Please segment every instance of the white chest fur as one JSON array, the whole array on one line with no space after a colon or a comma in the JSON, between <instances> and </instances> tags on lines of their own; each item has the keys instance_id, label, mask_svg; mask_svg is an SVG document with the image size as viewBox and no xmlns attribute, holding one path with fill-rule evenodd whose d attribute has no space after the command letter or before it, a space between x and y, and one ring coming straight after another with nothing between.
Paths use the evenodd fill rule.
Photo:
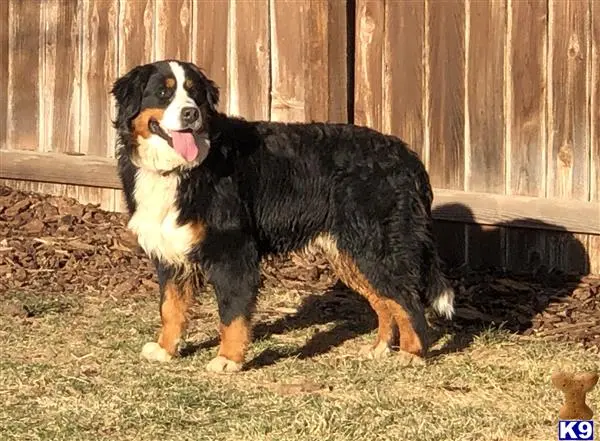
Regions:
<instances>
[{"instance_id":1,"label":"white chest fur","mask_svg":"<svg viewBox=\"0 0 600 441\"><path fill-rule=\"evenodd\" d=\"M192 226L188 224L182 226L178 222L179 210L176 203L178 180L177 176L173 175L163 176L155 172L140 169L137 173L135 183L134 197L136 202L136 209L128 224L128 228L137 235L138 243L150 257L155 257L173 264L186 264L186 254L192 249L197 237Z\"/></svg>"}]
</instances>

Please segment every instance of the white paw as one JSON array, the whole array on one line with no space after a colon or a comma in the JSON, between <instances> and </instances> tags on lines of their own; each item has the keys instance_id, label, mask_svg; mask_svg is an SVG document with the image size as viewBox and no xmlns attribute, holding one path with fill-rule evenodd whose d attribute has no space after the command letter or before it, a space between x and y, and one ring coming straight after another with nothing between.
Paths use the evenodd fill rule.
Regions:
<instances>
[{"instance_id":1,"label":"white paw","mask_svg":"<svg viewBox=\"0 0 600 441\"><path fill-rule=\"evenodd\" d=\"M171 354L170 354L156 342L149 342L144 345L141 352L141 357L145 358L145 359L150 361L167 362L173 358Z\"/></svg>"},{"instance_id":2,"label":"white paw","mask_svg":"<svg viewBox=\"0 0 600 441\"><path fill-rule=\"evenodd\" d=\"M388 357L391 353L391 349L388 343L381 341L374 347L371 345L363 347L360 352L365 355L370 359L382 359Z\"/></svg>"},{"instance_id":3,"label":"white paw","mask_svg":"<svg viewBox=\"0 0 600 441\"><path fill-rule=\"evenodd\" d=\"M217 356L208 363L205 369L210 372L221 373L228 372L230 373L235 372L239 372L242 368L242 363L238 363L230 360L225 357L221 356Z\"/></svg>"}]
</instances>

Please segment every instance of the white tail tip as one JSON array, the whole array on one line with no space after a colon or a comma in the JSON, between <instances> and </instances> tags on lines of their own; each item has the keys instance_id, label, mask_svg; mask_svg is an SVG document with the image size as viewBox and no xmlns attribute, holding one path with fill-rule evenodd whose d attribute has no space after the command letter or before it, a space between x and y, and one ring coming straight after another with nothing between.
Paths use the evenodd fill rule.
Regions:
<instances>
[{"instance_id":1,"label":"white tail tip","mask_svg":"<svg viewBox=\"0 0 600 441\"><path fill-rule=\"evenodd\" d=\"M435 311L439 314L447 319L451 319L454 313L454 298L455 296L453 288L446 288L434 301L432 306Z\"/></svg>"}]
</instances>

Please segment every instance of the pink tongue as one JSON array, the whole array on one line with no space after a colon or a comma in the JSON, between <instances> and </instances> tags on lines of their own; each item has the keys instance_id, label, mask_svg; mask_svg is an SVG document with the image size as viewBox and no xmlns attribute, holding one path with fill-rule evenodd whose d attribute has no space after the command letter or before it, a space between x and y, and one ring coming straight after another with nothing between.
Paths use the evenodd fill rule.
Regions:
<instances>
[{"instance_id":1,"label":"pink tongue","mask_svg":"<svg viewBox=\"0 0 600 441\"><path fill-rule=\"evenodd\" d=\"M196 144L193 136L191 132L184 132L172 131L171 134L173 144L175 151L188 161L193 161L197 156L199 152L198 148Z\"/></svg>"}]
</instances>

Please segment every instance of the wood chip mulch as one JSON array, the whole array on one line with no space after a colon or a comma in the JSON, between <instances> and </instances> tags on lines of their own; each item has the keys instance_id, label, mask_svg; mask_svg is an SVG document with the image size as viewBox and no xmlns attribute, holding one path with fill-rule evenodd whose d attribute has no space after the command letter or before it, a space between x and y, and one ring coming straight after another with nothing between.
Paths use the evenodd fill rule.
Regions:
<instances>
[{"instance_id":1,"label":"wood chip mulch","mask_svg":"<svg viewBox=\"0 0 600 441\"><path fill-rule=\"evenodd\" d=\"M135 239L126 229L126 214L105 212L92 205L82 205L71 199L23 192L0 186L0 296L28 293L40 294L101 293L113 296L154 295L158 287L152 266L135 243ZM476 331L491 327L500 327L526 336L578 342L587 347L600 348L600 276L572 277L555 271L542 269L534 274L514 275L500 269L473 272L466 269L458 269L448 272L457 293L456 317L451 326L458 330ZM300 290L324 290L337 282L325 260L318 256L310 259L297 255L283 257L269 258L263 263L262 278L264 285Z\"/></svg>"}]
</instances>

